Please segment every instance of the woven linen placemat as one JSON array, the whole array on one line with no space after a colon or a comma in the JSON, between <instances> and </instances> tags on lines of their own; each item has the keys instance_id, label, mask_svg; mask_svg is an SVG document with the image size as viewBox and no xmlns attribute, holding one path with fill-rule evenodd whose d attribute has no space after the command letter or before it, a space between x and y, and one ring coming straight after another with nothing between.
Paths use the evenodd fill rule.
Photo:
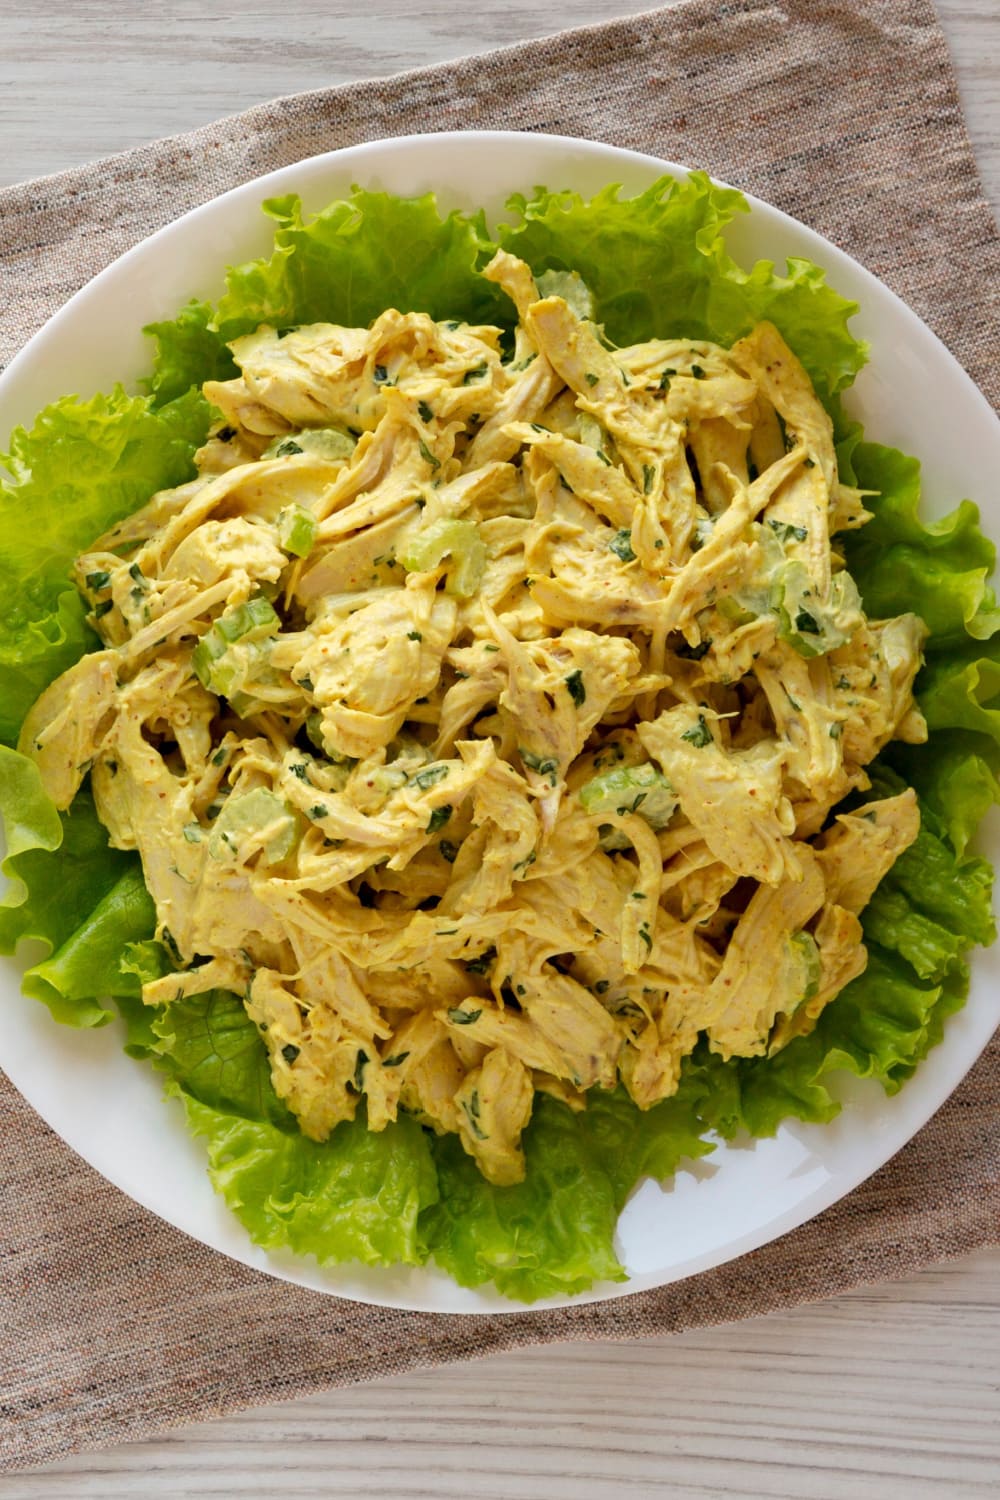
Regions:
<instances>
[{"instance_id":1,"label":"woven linen placemat","mask_svg":"<svg viewBox=\"0 0 1000 1500\"><path fill-rule=\"evenodd\" d=\"M942 34L927 0L689 0L678 6L390 79L285 98L185 135L0 193L0 364L80 286L143 236L225 189L308 155L374 138L448 128L512 128L591 137L697 165L780 206L846 248L904 297L948 345L1000 408L1000 239L981 191ZM356 1305L277 1282L205 1249L134 1204L78 1159L0 1079L0 1467L21 1467L257 1403L547 1340L634 1338L739 1319L892 1277L996 1241L1000 1219L1000 1043L998 1039L927 1127L876 1176L810 1224L733 1264L658 1291L557 1312L445 1317Z\"/></svg>"}]
</instances>

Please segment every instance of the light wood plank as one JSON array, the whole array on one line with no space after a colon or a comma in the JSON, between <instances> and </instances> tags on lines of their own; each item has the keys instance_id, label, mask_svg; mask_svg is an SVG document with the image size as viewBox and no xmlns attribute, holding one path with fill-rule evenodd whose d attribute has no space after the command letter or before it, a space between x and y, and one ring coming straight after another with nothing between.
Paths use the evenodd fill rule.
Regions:
<instances>
[{"instance_id":1,"label":"light wood plank","mask_svg":"<svg viewBox=\"0 0 1000 1500\"><path fill-rule=\"evenodd\" d=\"M198 0L162 0L155 6L136 6L128 0L49 0L37 7L26 0L0 0L3 46L0 56L0 185L51 172L208 122L274 96L376 76L482 51L509 42L545 35L567 26L595 23L647 7L616 0L555 0L547 5L526 2L489 7L456 5L453 0L342 0L334 6L319 0L285 0L281 5L209 6ZM956 64L973 139L991 202L1000 206L1000 8L993 0L937 0Z\"/></svg>"},{"instance_id":2,"label":"light wood plank","mask_svg":"<svg viewBox=\"0 0 1000 1500\"><path fill-rule=\"evenodd\" d=\"M964 1500L997 1494L1000 1464L1000 1254L994 1251L934 1269L904 1283L875 1288L792 1313L662 1340L543 1348L347 1389L186 1429L161 1440L79 1458L44 1472L0 1482L0 1500L116 1500L120 1497L287 1497L392 1496L394 1500L593 1500L668 1494L677 1499L723 1495L741 1500Z\"/></svg>"}]
</instances>

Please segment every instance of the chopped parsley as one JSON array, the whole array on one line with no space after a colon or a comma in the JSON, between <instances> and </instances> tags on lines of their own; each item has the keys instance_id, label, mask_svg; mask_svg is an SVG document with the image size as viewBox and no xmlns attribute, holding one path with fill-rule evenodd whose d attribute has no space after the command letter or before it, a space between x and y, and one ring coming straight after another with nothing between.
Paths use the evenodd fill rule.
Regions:
<instances>
[{"instance_id":1,"label":"chopped parsley","mask_svg":"<svg viewBox=\"0 0 1000 1500\"><path fill-rule=\"evenodd\" d=\"M480 1140L488 1139L488 1133L483 1131L479 1122L480 1112L480 1104L478 1090L473 1089L468 1100L462 1100L462 1107L473 1135Z\"/></svg>"},{"instance_id":2,"label":"chopped parsley","mask_svg":"<svg viewBox=\"0 0 1000 1500\"><path fill-rule=\"evenodd\" d=\"M578 708L586 701L586 689L584 684L581 670L578 669L568 675L565 680L566 686L574 703Z\"/></svg>"},{"instance_id":3,"label":"chopped parsley","mask_svg":"<svg viewBox=\"0 0 1000 1500\"><path fill-rule=\"evenodd\" d=\"M446 779L450 773L450 768L446 765L432 765L416 773L414 779L417 786L425 790Z\"/></svg>"},{"instance_id":4,"label":"chopped parsley","mask_svg":"<svg viewBox=\"0 0 1000 1500\"><path fill-rule=\"evenodd\" d=\"M497 956L496 948L491 946L475 958L464 962L464 966L467 972L484 975L490 971Z\"/></svg>"},{"instance_id":5,"label":"chopped parsley","mask_svg":"<svg viewBox=\"0 0 1000 1500\"><path fill-rule=\"evenodd\" d=\"M445 804L432 810L426 829L426 833L434 833L446 826L450 819L453 811L452 804Z\"/></svg>"},{"instance_id":6,"label":"chopped parsley","mask_svg":"<svg viewBox=\"0 0 1000 1500\"><path fill-rule=\"evenodd\" d=\"M808 533L807 528L778 520L769 519L767 523L782 543L793 539L803 543L807 539Z\"/></svg>"},{"instance_id":7,"label":"chopped parsley","mask_svg":"<svg viewBox=\"0 0 1000 1500\"><path fill-rule=\"evenodd\" d=\"M628 563L635 560L636 556L631 544L631 531L627 529L619 529L608 543L608 550L615 554L623 562Z\"/></svg>"},{"instance_id":8,"label":"chopped parsley","mask_svg":"<svg viewBox=\"0 0 1000 1500\"><path fill-rule=\"evenodd\" d=\"M531 751L519 746L518 750L523 763L527 767L540 775L548 777L553 788L557 783L558 761L554 758L541 756Z\"/></svg>"},{"instance_id":9,"label":"chopped parsley","mask_svg":"<svg viewBox=\"0 0 1000 1500\"><path fill-rule=\"evenodd\" d=\"M684 641L674 648L675 654L685 659L696 661L701 661L710 649L712 644L711 638L706 638L694 646Z\"/></svg>"},{"instance_id":10,"label":"chopped parsley","mask_svg":"<svg viewBox=\"0 0 1000 1500\"><path fill-rule=\"evenodd\" d=\"M712 736L703 714L699 714L697 724L681 734L681 738L696 748L703 748L712 742Z\"/></svg>"}]
</instances>

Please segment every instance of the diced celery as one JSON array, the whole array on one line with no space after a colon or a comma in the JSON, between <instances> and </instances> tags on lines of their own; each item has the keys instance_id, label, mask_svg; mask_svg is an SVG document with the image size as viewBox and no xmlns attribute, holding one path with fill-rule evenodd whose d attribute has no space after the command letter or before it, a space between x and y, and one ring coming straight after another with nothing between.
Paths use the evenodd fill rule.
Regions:
<instances>
[{"instance_id":1,"label":"diced celery","mask_svg":"<svg viewBox=\"0 0 1000 1500\"><path fill-rule=\"evenodd\" d=\"M306 430L276 438L268 446L263 453L263 458L292 457L304 453L334 461L345 460L352 456L357 440L345 430L335 427L306 429Z\"/></svg>"},{"instance_id":2,"label":"diced celery","mask_svg":"<svg viewBox=\"0 0 1000 1500\"><path fill-rule=\"evenodd\" d=\"M716 607L721 615L726 619L737 626L741 626L751 622L758 617L757 614L742 605L737 598L730 596L724 596L716 600Z\"/></svg>"},{"instance_id":3,"label":"diced celery","mask_svg":"<svg viewBox=\"0 0 1000 1500\"><path fill-rule=\"evenodd\" d=\"M299 557L307 557L315 545L317 529L317 520L312 512L294 503L280 511L277 517L277 528L279 543L283 550Z\"/></svg>"},{"instance_id":4,"label":"diced celery","mask_svg":"<svg viewBox=\"0 0 1000 1500\"><path fill-rule=\"evenodd\" d=\"M201 639L192 654L192 668L201 683L211 691L228 698L237 680L246 680L246 664L227 658L230 647L237 643L249 646L258 645L279 631L281 621L269 601L262 596L258 596L224 613Z\"/></svg>"},{"instance_id":5,"label":"diced celery","mask_svg":"<svg viewBox=\"0 0 1000 1500\"><path fill-rule=\"evenodd\" d=\"M439 565L446 556L452 559L445 588L452 595L465 598L472 597L478 588L485 569L487 554L477 526L471 521L442 519L433 522L410 540L400 556L403 566L410 572L426 572Z\"/></svg>"},{"instance_id":6,"label":"diced celery","mask_svg":"<svg viewBox=\"0 0 1000 1500\"><path fill-rule=\"evenodd\" d=\"M214 665L225 653L226 647L211 628L194 649L192 656L192 668L203 686L209 687Z\"/></svg>"},{"instance_id":7,"label":"diced celery","mask_svg":"<svg viewBox=\"0 0 1000 1500\"><path fill-rule=\"evenodd\" d=\"M816 941L810 933L801 930L791 935L789 941L791 948L798 961L801 978L801 1003L813 999L818 992L822 973L822 961Z\"/></svg>"},{"instance_id":8,"label":"diced celery","mask_svg":"<svg viewBox=\"0 0 1000 1500\"><path fill-rule=\"evenodd\" d=\"M220 861L235 858L242 843L249 834L265 835L260 852L265 864L275 864L286 858L295 849L301 834L300 820L294 810L273 792L262 786L247 793L228 798L213 826L208 846L209 856Z\"/></svg>"},{"instance_id":9,"label":"diced celery","mask_svg":"<svg viewBox=\"0 0 1000 1500\"><path fill-rule=\"evenodd\" d=\"M578 416L578 427L581 442L600 453L604 451L606 439L605 431L597 419L587 412L581 412Z\"/></svg>"},{"instance_id":10,"label":"diced celery","mask_svg":"<svg viewBox=\"0 0 1000 1500\"><path fill-rule=\"evenodd\" d=\"M272 605L265 597L259 595L226 612L216 621L214 627L225 642L230 643L244 639L258 640L274 634L280 629L280 620Z\"/></svg>"},{"instance_id":11,"label":"diced celery","mask_svg":"<svg viewBox=\"0 0 1000 1500\"><path fill-rule=\"evenodd\" d=\"M579 791L580 802L588 815L614 812L620 815L635 813L641 816L657 831L667 826L677 807L677 798L669 781L648 762L639 766L627 767L620 766L599 774L584 784Z\"/></svg>"},{"instance_id":12,"label":"diced celery","mask_svg":"<svg viewBox=\"0 0 1000 1500\"><path fill-rule=\"evenodd\" d=\"M817 598L814 585L804 565L793 560L778 570L772 583L772 608L778 620L778 635L805 659L827 654L845 643L861 623L860 600L856 586L849 573L841 572L833 576L829 599L824 601Z\"/></svg>"},{"instance_id":13,"label":"diced celery","mask_svg":"<svg viewBox=\"0 0 1000 1500\"><path fill-rule=\"evenodd\" d=\"M387 795L406 785L409 779L406 771L401 767L390 764L376 769L371 774L371 781L375 789Z\"/></svg>"},{"instance_id":14,"label":"diced celery","mask_svg":"<svg viewBox=\"0 0 1000 1500\"><path fill-rule=\"evenodd\" d=\"M320 711L312 711L307 717L305 724L305 732L311 743L318 749L325 754L326 752L322 734L322 717Z\"/></svg>"},{"instance_id":15,"label":"diced celery","mask_svg":"<svg viewBox=\"0 0 1000 1500\"><path fill-rule=\"evenodd\" d=\"M231 682L229 692L223 692L222 696L227 697L232 712L239 718L247 718L253 714L263 711L266 706L257 696L239 689L233 691Z\"/></svg>"}]
</instances>

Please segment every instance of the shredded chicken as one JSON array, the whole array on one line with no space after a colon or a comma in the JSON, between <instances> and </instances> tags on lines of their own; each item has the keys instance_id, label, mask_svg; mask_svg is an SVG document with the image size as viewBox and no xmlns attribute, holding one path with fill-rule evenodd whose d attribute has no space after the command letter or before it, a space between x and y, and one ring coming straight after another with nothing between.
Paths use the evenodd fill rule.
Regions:
<instances>
[{"instance_id":1,"label":"shredded chicken","mask_svg":"<svg viewBox=\"0 0 1000 1500\"><path fill-rule=\"evenodd\" d=\"M726 1057L766 1054L804 1032L866 960L858 917L877 882L919 831L912 791L829 819L841 799L870 785L865 768L888 739L925 737L912 692L925 630L916 616L868 621L830 534L866 522L859 492L839 483L830 421L778 330L763 323L732 348L676 339L615 350L563 295L541 295L529 267L502 251L485 273L510 295L519 316L512 356L497 330L388 311L366 330L317 324L282 335L266 326L232 344L240 376L205 388L222 417L197 457L198 475L93 542L74 572L103 646L49 687L28 715L21 740L58 807L68 807L87 773L113 845L139 851L171 972L145 986L150 1005L219 984L240 994L268 1049L275 1089L317 1141L365 1104L369 1129L380 1130L404 1108L438 1132L454 1132L491 1182L523 1177L522 1135L538 1090L584 1108L587 1089L623 1083L642 1109L670 1095L698 1038Z\"/></svg>"}]
</instances>

